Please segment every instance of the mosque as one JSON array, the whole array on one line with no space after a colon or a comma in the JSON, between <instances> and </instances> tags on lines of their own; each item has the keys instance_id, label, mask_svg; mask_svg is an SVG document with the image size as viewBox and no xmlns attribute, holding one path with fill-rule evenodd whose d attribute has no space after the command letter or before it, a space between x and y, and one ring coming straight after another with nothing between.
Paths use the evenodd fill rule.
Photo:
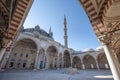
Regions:
<instances>
[{"instance_id":1,"label":"mosque","mask_svg":"<svg viewBox=\"0 0 120 80\"><path fill-rule=\"evenodd\" d=\"M22 27L19 34L10 53L6 53L3 63L2 68L7 69L51 69L66 68L73 67L71 68L84 69L109 69L109 65L103 49L102 47L98 47L96 50L90 49L88 48L82 51L75 51L74 49L68 48L67 33L67 21L65 16L64 19L64 40L65 44L63 45L62 45L54 40L53 35L53 33L50 27L48 34L45 30L41 29L39 25L36 25L35 28L29 28L25 29ZM8 57L9 55L9 59Z\"/></svg>"},{"instance_id":2,"label":"mosque","mask_svg":"<svg viewBox=\"0 0 120 80\"><path fill-rule=\"evenodd\" d=\"M50 28L49 33L48 33L40 28L38 24L35 28L26 29L22 28L22 26L34 0L0 0L0 72L2 68L3 69L49 69L62 68L66 68L71 67L81 69L111 69L111 70L114 80L120 80L120 0L78 0L85 11L88 17L94 31L97 37L100 42L102 47L99 47L95 49L97 50L90 49L86 49L82 51L75 51L74 49L68 48L67 37L67 22L65 17L64 20L64 45L62 45L54 40L52 32Z\"/></svg>"}]
</instances>

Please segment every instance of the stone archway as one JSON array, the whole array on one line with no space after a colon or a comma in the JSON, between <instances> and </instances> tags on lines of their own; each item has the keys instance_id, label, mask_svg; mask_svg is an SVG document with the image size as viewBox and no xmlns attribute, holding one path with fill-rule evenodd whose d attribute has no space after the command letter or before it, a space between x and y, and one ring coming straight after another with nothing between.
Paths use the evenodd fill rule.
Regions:
<instances>
[{"instance_id":1,"label":"stone archway","mask_svg":"<svg viewBox=\"0 0 120 80\"><path fill-rule=\"evenodd\" d=\"M100 69L108 69L109 67L109 65L106 57L104 53L100 53L97 58L98 64Z\"/></svg>"},{"instance_id":2,"label":"stone archway","mask_svg":"<svg viewBox=\"0 0 120 80\"><path fill-rule=\"evenodd\" d=\"M57 48L54 46L49 46L47 50L48 55L47 59L48 57L48 67L51 69L57 68L57 64L58 54Z\"/></svg>"},{"instance_id":3,"label":"stone archway","mask_svg":"<svg viewBox=\"0 0 120 80\"><path fill-rule=\"evenodd\" d=\"M64 67L66 68L70 67L71 63L70 56L70 54L68 50L65 50L64 53Z\"/></svg>"},{"instance_id":4,"label":"stone archway","mask_svg":"<svg viewBox=\"0 0 120 80\"><path fill-rule=\"evenodd\" d=\"M33 69L34 67L35 60L36 56L37 47L34 41L30 39L23 39L19 41L15 44L15 45L12 51L9 59L7 63L6 68L12 69L10 68L15 69ZM11 66L12 63L12 68Z\"/></svg>"},{"instance_id":5,"label":"stone archway","mask_svg":"<svg viewBox=\"0 0 120 80\"><path fill-rule=\"evenodd\" d=\"M83 63L85 67L85 69L96 69L97 67L96 66L96 62L93 56L89 55L85 55L83 59Z\"/></svg>"},{"instance_id":6,"label":"stone archway","mask_svg":"<svg viewBox=\"0 0 120 80\"><path fill-rule=\"evenodd\" d=\"M81 60L78 56L74 56L74 58L72 60L72 67L74 68L81 69L82 67Z\"/></svg>"}]
</instances>

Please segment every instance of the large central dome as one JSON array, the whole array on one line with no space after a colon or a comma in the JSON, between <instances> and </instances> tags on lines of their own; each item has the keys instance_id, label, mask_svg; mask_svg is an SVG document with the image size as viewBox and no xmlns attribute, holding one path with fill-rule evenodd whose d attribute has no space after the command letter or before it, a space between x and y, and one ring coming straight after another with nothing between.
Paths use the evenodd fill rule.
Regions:
<instances>
[{"instance_id":1,"label":"large central dome","mask_svg":"<svg viewBox=\"0 0 120 80\"><path fill-rule=\"evenodd\" d=\"M52 40L55 40L53 38L53 34L51 37L51 33L47 33L45 30L41 29L39 25L36 25L35 28L30 28L24 29L21 31L28 34L28 32L30 36L32 32L33 35L32 36L34 35L36 37L43 36Z\"/></svg>"}]
</instances>

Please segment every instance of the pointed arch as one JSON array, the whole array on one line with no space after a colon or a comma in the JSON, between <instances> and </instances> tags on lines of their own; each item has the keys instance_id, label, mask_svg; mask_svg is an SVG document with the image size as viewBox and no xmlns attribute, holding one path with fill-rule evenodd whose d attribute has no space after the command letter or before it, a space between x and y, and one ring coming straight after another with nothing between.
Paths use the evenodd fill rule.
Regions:
<instances>
[{"instance_id":1,"label":"pointed arch","mask_svg":"<svg viewBox=\"0 0 120 80\"><path fill-rule=\"evenodd\" d=\"M65 50L64 53L64 67L66 68L70 67L71 63L70 56L70 54L68 50Z\"/></svg>"},{"instance_id":2,"label":"pointed arch","mask_svg":"<svg viewBox=\"0 0 120 80\"><path fill-rule=\"evenodd\" d=\"M82 67L81 61L80 57L76 56L74 56L72 60L72 67L74 68L81 69Z\"/></svg>"},{"instance_id":3,"label":"pointed arch","mask_svg":"<svg viewBox=\"0 0 120 80\"><path fill-rule=\"evenodd\" d=\"M83 64L84 64L86 69L96 69L97 67L96 66L96 62L93 56L92 56L88 54L84 56L83 60Z\"/></svg>"},{"instance_id":4,"label":"pointed arch","mask_svg":"<svg viewBox=\"0 0 120 80\"><path fill-rule=\"evenodd\" d=\"M38 48L38 44L35 40L35 39L28 37L22 37L22 36L15 42L14 46L16 46L19 41L26 40L30 40L36 45L36 49L39 50Z\"/></svg>"},{"instance_id":5,"label":"pointed arch","mask_svg":"<svg viewBox=\"0 0 120 80\"><path fill-rule=\"evenodd\" d=\"M7 68L11 68L22 69L33 69L34 68L35 58L36 58L37 46L33 40L29 39L21 39L23 40L19 40L15 45L12 51L9 59L7 63ZM13 67L10 67L12 61L14 65ZM12 59L15 59L13 62Z\"/></svg>"},{"instance_id":6,"label":"pointed arch","mask_svg":"<svg viewBox=\"0 0 120 80\"><path fill-rule=\"evenodd\" d=\"M108 69L109 67L109 66L105 53L100 53L97 57L98 64L100 69Z\"/></svg>"},{"instance_id":7,"label":"pointed arch","mask_svg":"<svg viewBox=\"0 0 120 80\"><path fill-rule=\"evenodd\" d=\"M49 64L49 68L53 69L51 68L57 68L57 61L58 55L58 51L56 47L52 45L53 46L49 46L47 49L48 58Z\"/></svg>"}]
</instances>

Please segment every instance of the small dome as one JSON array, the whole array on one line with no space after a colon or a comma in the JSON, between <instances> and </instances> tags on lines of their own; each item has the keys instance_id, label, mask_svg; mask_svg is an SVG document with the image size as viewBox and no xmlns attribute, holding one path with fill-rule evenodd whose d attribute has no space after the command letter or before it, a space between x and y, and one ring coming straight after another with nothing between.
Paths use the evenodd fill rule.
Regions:
<instances>
[{"instance_id":1,"label":"small dome","mask_svg":"<svg viewBox=\"0 0 120 80\"><path fill-rule=\"evenodd\" d=\"M96 50L100 50L104 48L102 46L98 46L96 49Z\"/></svg>"},{"instance_id":2,"label":"small dome","mask_svg":"<svg viewBox=\"0 0 120 80\"><path fill-rule=\"evenodd\" d=\"M84 52L91 51L95 51L93 50L95 49L87 48L82 51Z\"/></svg>"},{"instance_id":3,"label":"small dome","mask_svg":"<svg viewBox=\"0 0 120 80\"><path fill-rule=\"evenodd\" d=\"M38 25L36 25L35 28L36 32L38 30L40 30L40 26Z\"/></svg>"}]
</instances>

